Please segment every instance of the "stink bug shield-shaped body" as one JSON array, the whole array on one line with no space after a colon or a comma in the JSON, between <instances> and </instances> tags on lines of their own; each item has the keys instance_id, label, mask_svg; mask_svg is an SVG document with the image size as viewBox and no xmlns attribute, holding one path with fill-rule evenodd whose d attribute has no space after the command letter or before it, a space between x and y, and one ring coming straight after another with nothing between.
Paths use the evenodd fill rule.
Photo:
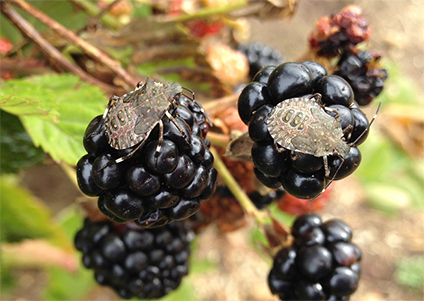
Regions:
<instances>
[{"instance_id":1,"label":"stink bug shield-shaped body","mask_svg":"<svg viewBox=\"0 0 424 301\"><path fill-rule=\"evenodd\" d=\"M266 121L269 132L276 144L284 149L295 151L305 154L310 154L319 157L324 157L335 154L343 158L349 153L350 147L342 138L343 134L340 120L329 115L325 112L323 107L316 102L315 97L319 100L321 96L318 93L309 97L305 97L288 99L276 105L270 112Z\"/></svg>"},{"instance_id":2,"label":"stink bug shield-shaped body","mask_svg":"<svg viewBox=\"0 0 424 301\"><path fill-rule=\"evenodd\" d=\"M350 151L350 147L342 138L344 133L341 127L341 121L327 114L324 107L318 103L321 98L321 94L315 94L311 96L287 99L275 106L270 112L267 118L266 122L269 132L275 143L278 150L282 151L286 150L297 151L299 155L308 154L318 157L323 157L324 162L325 176L329 178L330 172L327 160L327 155L338 155L343 161Z\"/></svg>"},{"instance_id":3,"label":"stink bug shield-shaped body","mask_svg":"<svg viewBox=\"0 0 424 301\"><path fill-rule=\"evenodd\" d=\"M157 82L147 79L146 84L139 83L135 90L126 94L121 97L115 96L111 97L103 116L105 123L105 129L109 145L115 149L120 150L130 148L136 145L138 146L126 156L116 160L116 163L121 162L135 153L143 144L148 138L150 133L157 124L160 124L160 135L159 140L163 139L162 135L163 131L162 119L166 114L175 125L180 128L168 111L175 100L175 97L181 94L183 90L182 86L175 82L169 85Z\"/></svg>"}]
</instances>

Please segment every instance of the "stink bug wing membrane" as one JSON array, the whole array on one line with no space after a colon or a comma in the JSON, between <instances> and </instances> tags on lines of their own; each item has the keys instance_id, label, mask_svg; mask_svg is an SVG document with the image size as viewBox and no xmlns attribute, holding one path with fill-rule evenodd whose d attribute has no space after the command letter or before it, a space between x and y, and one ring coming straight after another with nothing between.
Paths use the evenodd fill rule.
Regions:
<instances>
[{"instance_id":1,"label":"stink bug wing membrane","mask_svg":"<svg viewBox=\"0 0 424 301\"><path fill-rule=\"evenodd\" d=\"M181 85L175 82L168 86L163 86L151 81L147 81L145 85L140 90L133 102L134 110L138 116L136 124L133 131L138 134L142 134L152 130L163 116L168 109L172 99L175 95L181 93L182 89Z\"/></svg>"},{"instance_id":2,"label":"stink bug wing membrane","mask_svg":"<svg viewBox=\"0 0 424 301\"><path fill-rule=\"evenodd\" d=\"M146 118L150 113L152 108L148 107L139 107L135 109L135 111L138 117L136 123L134 127L134 132L139 135L145 133L149 131L155 126L157 122L153 122L148 119L150 118Z\"/></svg>"},{"instance_id":3,"label":"stink bug wing membrane","mask_svg":"<svg viewBox=\"0 0 424 301\"><path fill-rule=\"evenodd\" d=\"M304 135L300 136L297 136L292 138L292 143L295 147L294 146L294 150L298 150L303 153L308 154L314 155L317 149L317 145L316 144L311 137Z\"/></svg>"}]
</instances>

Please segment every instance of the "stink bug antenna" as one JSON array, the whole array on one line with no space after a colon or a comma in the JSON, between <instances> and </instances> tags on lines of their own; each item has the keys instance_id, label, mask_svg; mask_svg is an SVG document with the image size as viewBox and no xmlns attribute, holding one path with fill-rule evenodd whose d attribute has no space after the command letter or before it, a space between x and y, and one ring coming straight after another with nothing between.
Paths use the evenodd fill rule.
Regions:
<instances>
[{"instance_id":1,"label":"stink bug antenna","mask_svg":"<svg viewBox=\"0 0 424 301\"><path fill-rule=\"evenodd\" d=\"M213 126L213 125L210 119L206 113L203 107L197 102L196 102L195 97L195 92L190 89L183 87L181 87L185 90L191 93L192 97L190 97L187 95L183 93L181 94L184 96L190 99L199 105L199 108L202 113L208 122L211 127Z\"/></svg>"},{"instance_id":2,"label":"stink bug antenna","mask_svg":"<svg viewBox=\"0 0 424 301\"><path fill-rule=\"evenodd\" d=\"M344 162L344 158L342 157L340 157L341 161L341 163L339 166L331 179L326 185L324 189L309 201L310 203L312 202L320 196L331 184L334 180L336 176L341 168ZM356 139L351 145L355 145L359 140L369 129L376 118L380 109L381 105L381 102L380 102L377 109L375 114L371 120L368 126Z\"/></svg>"},{"instance_id":3,"label":"stink bug antenna","mask_svg":"<svg viewBox=\"0 0 424 301\"><path fill-rule=\"evenodd\" d=\"M186 97L192 100L193 101L195 101L195 95L194 91L185 87L182 87L182 89L188 91L186 92L190 92L192 96L190 97L187 95L183 93L182 94Z\"/></svg>"},{"instance_id":4,"label":"stink bug antenna","mask_svg":"<svg viewBox=\"0 0 424 301\"><path fill-rule=\"evenodd\" d=\"M354 142L349 145L356 145L356 144L360 139L360 138L364 136L367 132L376 118L380 109L382 103L380 102L377 109L375 114L371 120L367 128L358 136Z\"/></svg>"}]
</instances>

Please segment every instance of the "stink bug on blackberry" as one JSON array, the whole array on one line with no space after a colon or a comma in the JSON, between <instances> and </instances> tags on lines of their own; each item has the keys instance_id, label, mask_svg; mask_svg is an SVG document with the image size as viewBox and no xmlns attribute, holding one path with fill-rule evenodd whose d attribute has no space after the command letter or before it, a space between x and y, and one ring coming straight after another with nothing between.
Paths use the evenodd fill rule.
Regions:
<instances>
[{"instance_id":1,"label":"stink bug on blackberry","mask_svg":"<svg viewBox=\"0 0 424 301\"><path fill-rule=\"evenodd\" d=\"M158 155L163 139L163 125L162 118L166 115L186 139L184 131L169 112L172 105L176 103L176 99L183 94L183 90L189 90L192 94L193 98L189 98L194 101L194 94L192 91L182 87L179 83L165 84L147 79L145 83L139 82L135 90L123 95L122 97L112 96L104 113L103 118L105 122L105 130L109 145L113 148L119 150L127 149L136 146L133 150L126 155L115 160L115 164L121 162L131 157L144 143L155 126L159 124L159 142L156 151L156 155Z\"/></svg>"},{"instance_id":2,"label":"stink bug on blackberry","mask_svg":"<svg viewBox=\"0 0 424 301\"><path fill-rule=\"evenodd\" d=\"M353 130L350 126L342 130L340 121L337 114L334 118L325 112L332 110L320 104L321 98L321 94L317 93L313 95L293 98L285 100L277 104L269 113L266 122L269 132L274 141L276 148L279 152L290 150L292 153L292 160L295 160L304 154L308 154L318 157L322 157L324 162L325 177L330 177L330 171L327 156L332 155L340 157L341 163L333 176L321 193L314 197L311 201L315 199L329 186L336 176L351 148L368 130L375 118L380 107L379 106L375 115L367 127L354 142L348 144L343 136L347 132Z\"/></svg>"}]
</instances>

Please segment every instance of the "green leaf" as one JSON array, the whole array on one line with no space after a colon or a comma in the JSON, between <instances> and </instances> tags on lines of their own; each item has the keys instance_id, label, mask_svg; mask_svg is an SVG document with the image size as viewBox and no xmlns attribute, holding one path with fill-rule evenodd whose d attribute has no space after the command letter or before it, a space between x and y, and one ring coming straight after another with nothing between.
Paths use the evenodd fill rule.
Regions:
<instances>
[{"instance_id":1,"label":"green leaf","mask_svg":"<svg viewBox=\"0 0 424 301\"><path fill-rule=\"evenodd\" d=\"M3 111L0 111L0 174L11 173L15 173L22 168L27 168L42 161L45 157L45 155L41 148L36 148L33 143L30 137L25 130L20 121L16 116L7 113Z\"/></svg>"},{"instance_id":2,"label":"green leaf","mask_svg":"<svg viewBox=\"0 0 424 301\"><path fill-rule=\"evenodd\" d=\"M411 197L409 193L404 189L396 185L393 185L393 182L390 183L386 182L378 182L374 181L364 185L364 189L367 201L370 206L382 211L384 211L390 214L396 214L399 210L407 207L411 205Z\"/></svg>"},{"instance_id":3,"label":"green leaf","mask_svg":"<svg viewBox=\"0 0 424 301\"><path fill-rule=\"evenodd\" d=\"M11 242L19 241L26 238L48 238L55 241L59 244L65 246L69 245L55 222L52 218L48 207L46 206L19 185L16 177L12 175L0 177L1 205L1 210L0 214L2 225L1 229L2 237Z\"/></svg>"},{"instance_id":4,"label":"green leaf","mask_svg":"<svg viewBox=\"0 0 424 301\"><path fill-rule=\"evenodd\" d=\"M88 16L84 13L79 10L76 10L72 3L68 1L44 0L42 1L31 1L31 5L35 6L53 19L65 27L69 29L80 29L87 25ZM32 22L36 22L35 18Z\"/></svg>"},{"instance_id":5,"label":"green leaf","mask_svg":"<svg viewBox=\"0 0 424 301\"><path fill-rule=\"evenodd\" d=\"M45 152L49 153L54 160L66 162L73 165L86 153L82 144L82 137L89 122L96 116L102 113L106 105L105 97L98 87L88 85L75 76L68 74L50 75L39 76L27 79L8 81L1 86L0 97L0 109L12 114L19 116L25 128L36 146L41 146Z\"/></svg>"},{"instance_id":6,"label":"green leaf","mask_svg":"<svg viewBox=\"0 0 424 301\"><path fill-rule=\"evenodd\" d=\"M417 104L423 104L422 100L420 100L418 96L420 94L416 85L411 79L401 74L399 68L395 63L391 62L383 62L382 65L386 67L389 75L383 91L379 96L376 101L382 101L384 109L384 105L392 103L408 104L412 105Z\"/></svg>"},{"instance_id":7,"label":"green leaf","mask_svg":"<svg viewBox=\"0 0 424 301\"><path fill-rule=\"evenodd\" d=\"M80 299L86 295L97 284L94 280L93 271L85 268L81 264L81 258L79 258L80 265L76 273L71 274L66 270L58 268L52 268L48 270L48 273L50 280L48 284L44 289L43 293L46 300L75 300ZM64 232L70 241L74 241L75 234L83 227L83 213L77 205L72 205L61 211L57 217L57 221L60 227Z\"/></svg>"},{"instance_id":8,"label":"green leaf","mask_svg":"<svg viewBox=\"0 0 424 301\"><path fill-rule=\"evenodd\" d=\"M15 287L17 283L17 279L14 277L13 272L10 266L2 264L2 268L0 270L0 283L1 287L0 298L2 300L9 300L12 298L8 298L7 294L12 292Z\"/></svg>"},{"instance_id":9,"label":"green leaf","mask_svg":"<svg viewBox=\"0 0 424 301\"><path fill-rule=\"evenodd\" d=\"M419 291L422 290L424 281L424 256L416 256L414 257L406 258L402 258L397 265L397 269L395 275L396 282L400 284L405 286L410 287Z\"/></svg>"},{"instance_id":10,"label":"green leaf","mask_svg":"<svg viewBox=\"0 0 424 301\"><path fill-rule=\"evenodd\" d=\"M365 143L360 145L359 149L363 155L361 163L355 174L363 184L370 205L378 209L394 214L400 208L407 206L424 207L422 195L424 194L424 187L422 184L422 167L419 172L416 167L423 164L412 159L401 150L387 137L376 131L371 131L370 135Z\"/></svg>"},{"instance_id":11,"label":"green leaf","mask_svg":"<svg viewBox=\"0 0 424 301\"><path fill-rule=\"evenodd\" d=\"M87 24L88 16L83 12L75 10L74 6L70 2L66 1L45 0L41 1L29 1L29 3L69 29L81 29ZM23 37L20 31L6 18L2 16L0 19L0 36L5 36L14 44L23 41ZM38 31L41 32L46 30L50 30L49 28L34 17L18 8L13 7L18 13Z\"/></svg>"},{"instance_id":12,"label":"green leaf","mask_svg":"<svg viewBox=\"0 0 424 301\"><path fill-rule=\"evenodd\" d=\"M70 273L64 269L58 268L51 268L49 271L49 276L50 280L48 285L44 291L44 300L55 300L59 301L66 300L77 300L83 297L94 287L96 283L93 276L93 271L85 268L81 266L76 273Z\"/></svg>"}]
</instances>

